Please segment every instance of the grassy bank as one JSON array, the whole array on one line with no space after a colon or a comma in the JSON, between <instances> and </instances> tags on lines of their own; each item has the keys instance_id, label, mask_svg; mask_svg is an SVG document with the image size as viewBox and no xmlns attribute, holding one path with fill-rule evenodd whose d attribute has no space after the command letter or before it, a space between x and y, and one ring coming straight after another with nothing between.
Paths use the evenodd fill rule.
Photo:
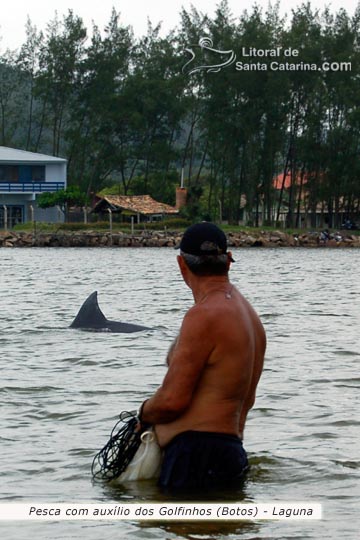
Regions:
<instances>
[{"instance_id":1,"label":"grassy bank","mask_svg":"<svg viewBox=\"0 0 360 540\"><path fill-rule=\"evenodd\" d=\"M15 232L34 232L34 230L39 233L80 232L92 231L97 232L109 232L109 222L79 223L48 223L38 222L32 223L30 222L17 225L12 229ZM166 220L158 222L134 224L134 234L139 233L145 230L154 231L177 231L182 232L190 223L185 220L180 219L176 220ZM237 233L241 232L249 234L257 234L262 231L269 233L280 230L285 233L291 235L300 235L310 231L310 229L301 229L291 228L281 229L267 226L261 227L254 227L230 225L225 224L220 227L227 233ZM118 232L131 233L131 224L127 223L119 223L113 222L112 227L113 233ZM350 230L343 231L339 230L344 234L360 236L360 230L348 231ZM311 229L311 232L322 232L323 228ZM329 231L332 233L335 229Z\"/></svg>"}]
</instances>

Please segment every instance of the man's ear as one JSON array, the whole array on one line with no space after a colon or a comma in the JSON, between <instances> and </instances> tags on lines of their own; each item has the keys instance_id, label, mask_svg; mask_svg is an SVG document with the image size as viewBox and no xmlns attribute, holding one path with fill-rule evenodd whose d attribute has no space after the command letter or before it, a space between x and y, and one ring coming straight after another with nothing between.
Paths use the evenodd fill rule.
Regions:
<instances>
[{"instance_id":1,"label":"man's ear","mask_svg":"<svg viewBox=\"0 0 360 540\"><path fill-rule=\"evenodd\" d=\"M177 257L177 261L182 274L183 274L183 272L187 267L185 261L181 255L178 255Z\"/></svg>"},{"instance_id":2,"label":"man's ear","mask_svg":"<svg viewBox=\"0 0 360 540\"><path fill-rule=\"evenodd\" d=\"M184 259L181 255L178 255L177 257L177 261L183 278L186 284L189 285L189 277L190 271Z\"/></svg>"},{"instance_id":3,"label":"man's ear","mask_svg":"<svg viewBox=\"0 0 360 540\"><path fill-rule=\"evenodd\" d=\"M232 262L234 262L234 259L232 257L232 253L233 252L229 251L227 253L227 268L229 271Z\"/></svg>"}]
</instances>

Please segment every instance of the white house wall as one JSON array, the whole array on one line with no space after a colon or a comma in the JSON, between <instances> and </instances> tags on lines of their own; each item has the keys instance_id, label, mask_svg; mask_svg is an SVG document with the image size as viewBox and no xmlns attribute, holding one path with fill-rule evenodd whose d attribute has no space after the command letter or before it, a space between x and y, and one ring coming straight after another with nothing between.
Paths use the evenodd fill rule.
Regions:
<instances>
[{"instance_id":1,"label":"white house wall","mask_svg":"<svg viewBox=\"0 0 360 540\"><path fill-rule=\"evenodd\" d=\"M18 205L31 204L31 201L33 201L33 197L31 193L27 194L0 194L0 205Z\"/></svg>"},{"instance_id":2,"label":"white house wall","mask_svg":"<svg viewBox=\"0 0 360 540\"><path fill-rule=\"evenodd\" d=\"M62 211L55 207L44 209L39 208L34 204L34 220L38 222L53 223L64 223L64 215ZM30 208L29 213L27 221L31 220L30 215Z\"/></svg>"},{"instance_id":3,"label":"white house wall","mask_svg":"<svg viewBox=\"0 0 360 540\"><path fill-rule=\"evenodd\" d=\"M10 213L12 208L17 207L21 208L23 222L27 222L32 220L32 216L35 221L50 223L64 222L64 215L62 211L57 208L52 208L42 209L37 206L36 199L34 200L31 194L16 194L8 195L0 194L0 206L2 210L5 205Z\"/></svg>"},{"instance_id":4,"label":"white house wall","mask_svg":"<svg viewBox=\"0 0 360 540\"><path fill-rule=\"evenodd\" d=\"M60 163L58 164L48 164L46 165L46 169L45 176L46 182L64 182L66 188L66 163Z\"/></svg>"}]
</instances>

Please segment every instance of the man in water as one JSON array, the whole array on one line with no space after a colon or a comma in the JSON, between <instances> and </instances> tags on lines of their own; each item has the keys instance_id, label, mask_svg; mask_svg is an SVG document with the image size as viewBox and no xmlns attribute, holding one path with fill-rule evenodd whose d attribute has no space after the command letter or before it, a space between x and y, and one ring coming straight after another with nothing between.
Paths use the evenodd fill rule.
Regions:
<instances>
[{"instance_id":1,"label":"man in water","mask_svg":"<svg viewBox=\"0 0 360 540\"><path fill-rule=\"evenodd\" d=\"M195 303L185 315L179 334L168 354L168 371L161 385L154 395L143 403L140 414L140 421L154 425L159 444L165 450L159 483L161 487L170 490L205 490L238 484L248 466L246 453L242 446L243 432L248 411L254 404L257 385L262 371L266 342L264 329L255 311L229 280L228 275L233 255L227 251L226 235L215 224L203 222L193 225L186 230L181 241L178 262L183 279L192 291Z\"/></svg>"}]
</instances>

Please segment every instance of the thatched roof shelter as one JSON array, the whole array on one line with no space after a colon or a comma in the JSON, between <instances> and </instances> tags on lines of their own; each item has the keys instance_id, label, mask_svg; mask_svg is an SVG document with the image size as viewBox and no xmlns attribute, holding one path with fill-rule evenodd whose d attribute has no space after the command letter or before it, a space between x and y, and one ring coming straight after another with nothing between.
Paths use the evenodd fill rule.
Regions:
<instances>
[{"instance_id":1,"label":"thatched roof shelter","mask_svg":"<svg viewBox=\"0 0 360 540\"><path fill-rule=\"evenodd\" d=\"M99 213L104 212L109 209L114 212L141 215L149 218L156 217L160 217L170 215L177 215L178 211L176 208L167 204L156 201L148 195L124 196L126 195L108 195L104 196L97 196L98 200L92 210L92 212Z\"/></svg>"}]
</instances>

